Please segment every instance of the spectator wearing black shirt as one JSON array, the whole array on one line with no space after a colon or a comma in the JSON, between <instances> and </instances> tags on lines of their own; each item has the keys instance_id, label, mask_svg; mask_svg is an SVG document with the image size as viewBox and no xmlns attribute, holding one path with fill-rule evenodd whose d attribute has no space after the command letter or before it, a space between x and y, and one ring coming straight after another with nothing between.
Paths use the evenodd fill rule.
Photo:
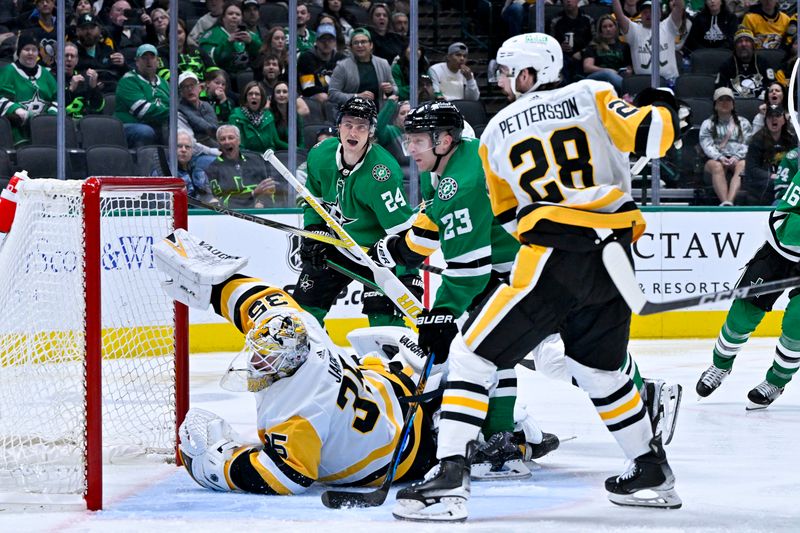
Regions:
<instances>
[{"instance_id":1,"label":"spectator wearing black shirt","mask_svg":"<svg viewBox=\"0 0 800 533\"><path fill-rule=\"evenodd\" d=\"M212 193L222 205L232 208L262 208L285 204L276 202L276 182L271 178L263 178L268 173L263 160L258 154L248 152L244 154L240 149L240 133L238 127L231 125L221 125L217 131L217 140L220 146L221 154L206 170ZM285 203L285 190L282 199Z\"/></svg>"},{"instance_id":2,"label":"spectator wearing black shirt","mask_svg":"<svg viewBox=\"0 0 800 533\"><path fill-rule=\"evenodd\" d=\"M796 146L797 142L789 129L786 118L785 109L781 106L772 105L767 108L764 128L752 137L749 143L742 186L736 199L736 205L771 205L775 199L774 186L777 175L778 166L785 153Z\"/></svg>"},{"instance_id":3,"label":"spectator wearing black shirt","mask_svg":"<svg viewBox=\"0 0 800 533\"><path fill-rule=\"evenodd\" d=\"M690 31L682 50L685 57L695 50L701 48L722 48L733 49L733 37L738 26L738 21L735 15L728 10L722 0L706 0L705 5L693 20Z\"/></svg>"},{"instance_id":4,"label":"spectator wearing black shirt","mask_svg":"<svg viewBox=\"0 0 800 533\"><path fill-rule=\"evenodd\" d=\"M300 54L298 60L298 72L300 89L303 96L313 98L323 103L328 100L328 87L330 79L337 62L346 56L336 51L336 31L334 26L330 24L322 24L317 27L315 47Z\"/></svg>"},{"instance_id":5,"label":"spectator wearing black shirt","mask_svg":"<svg viewBox=\"0 0 800 533\"><path fill-rule=\"evenodd\" d=\"M125 0L119 0L113 3L108 13L108 19L109 23L106 27L107 33L111 39L115 50L121 52L125 57L126 61L131 67L134 63L135 55L138 47L146 42L146 33L144 27L150 20L149 15L143 10L135 14L139 15L138 19L129 19L125 13L131 11L131 4Z\"/></svg>"},{"instance_id":6,"label":"spectator wearing black shirt","mask_svg":"<svg viewBox=\"0 0 800 533\"><path fill-rule=\"evenodd\" d=\"M372 42L374 47L373 54L391 63L395 57L401 54L405 48L406 44L406 39L400 35L390 31L389 25L390 21L390 11L386 4L378 3L374 3L369 10L370 24L370 30L372 37Z\"/></svg>"},{"instance_id":7,"label":"spectator wearing black shirt","mask_svg":"<svg viewBox=\"0 0 800 533\"><path fill-rule=\"evenodd\" d=\"M79 18L76 29L79 57L78 69L84 71L90 68L99 72L102 81L106 81L102 71L106 72L112 79L117 80L123 76L128 70L124 55L120 52L113 49L103 41L100 27L96 19L90 14L84 14Z\"/></svg>"},{"instance_id":8,"label":"spectator wearing black shirt","mask_svg":"<svg viewBox=\"0 0 800 533\"><path fill-rule=\"evenodd\" d=\"M82 72L77 70L79 49L77 45L71 41L64 44L64 57L65 79L66 88L65 93L66 111L69 116L77 120L88 114L96 114L101 112L105 104L103 95L98 84L98 73L90 68Z\"/></svg>"},{"instance_id":9,"label":"spectator wearing black shirt","mask_svg":"<svg viewBox=\"0 0 800 533\"><path fill-rule=\"evenodd\" d=\"M600 17L597 22L596 33L595 37L582 53L584 74L590 79L605 81L611 83L618 95L622 95L622 84L623 78L632 74L632 65L630 49L627 43L620 42L618 26L615 19L612 15L608 14Z\"/></svg>"},{"instance_id":10,"label":"spectator wearing black shirt","mask_svg":"<svg viewBox=\"0 0 800 533\"><path fill-rule=\"evenodd\" d=\"M721 65L716 80L716 87L724 86L729 87L733 90L735 97L746 98L762 98L769 83L775 80L775 73L769 65L755 53L755 39L751 31L741 27L734 36L734 53L732 57Z\"/></svg>"},{"instance_id":11,"label":"spectator wearing black shirt","mask_svg":"<svg viewBox=\"0 0 800 533\"><path fill-rule=\"evenodd\" d=\"M563 0L563 10L557 14L551 23L550 33L561 45L564 60L563 75L567 82L573 81L575 77L582 69L579 52L583 50L590 42L592 38L592 18L584 13L578 6L578 0Z\"/></svg>"},{"instance_id":12,"label":"spectator wearing black shirt","mask_svg":"<svg viewBox=\"0 0 800 533\"><path fill-rule=\"evenodd\" d=\"M34 4L35 8L22 24L22 29L31 32L34 37L39 43L39 52L40 60L44 66L50 67L54 64L56 53L57 34L55 30L55 0L35 0Z\"/></svg>"}]
</instances>

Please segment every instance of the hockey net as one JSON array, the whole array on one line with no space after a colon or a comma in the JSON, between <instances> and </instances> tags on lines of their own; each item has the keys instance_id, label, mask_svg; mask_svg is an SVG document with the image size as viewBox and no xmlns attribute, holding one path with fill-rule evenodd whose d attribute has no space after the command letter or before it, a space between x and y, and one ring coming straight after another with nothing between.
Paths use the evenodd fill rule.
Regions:
<instances>
[{"instance_id":1,"label":"hockey net","mask_svg":"<svg viewBox=\"0 0 800 533\"><path fill-rule=\"evenodd\" d=\"M20 188L15 221L0 252L0 405L0 493L83 494L89 509L102 508L102 462L128 462L134 460L175 460L177 427L187 409L187 310L174 302L160 289L160 275L154 265L152 244L178 227L186 227L186 197L183 181L170 178L90 178L85 181L27 180Z\"/></svg>"}]
</instances>

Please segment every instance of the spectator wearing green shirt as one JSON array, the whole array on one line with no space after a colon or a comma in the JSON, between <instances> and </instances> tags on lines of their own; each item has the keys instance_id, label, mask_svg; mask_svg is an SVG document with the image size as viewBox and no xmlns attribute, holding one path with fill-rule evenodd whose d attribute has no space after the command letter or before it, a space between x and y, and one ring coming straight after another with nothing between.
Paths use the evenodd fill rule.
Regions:
<instances>
[{"instance_id":1,"label":"spectator wearing green shirt","mask_svg":"<svg viewBox=\"0 0 800 533\"><path fill-rule=\"evenodd\" d=\"M279 138L273 114L267 107L268 96L265 89L259 82L251 81L244 88L241 94L241 105L232 112L229 120L230 124L237 126L240 133L241 148L263 154L267 149L288 149L287 143Z\"/></svg>"},{"instance_id":2,"label":"spectator wearing green shirt","mask_svg":"<svg viewBox=\"0 0 800 533\"><path fill-rule=\"evenodd\" d=\"M312 49L316 40L316 36L315 32L308 28L308 23L311 17L308 6L306 2L298 2L296 10L297 16L297 30L296 45L298 54L308 50Z\"/></svg>"},{"instance_id":3,"label":"spectator wearing green shirt","mask_svg":"<svg viewBox=\"0 0 800 533\"><path fill-rule=\"evenodd\" d=\"M236 3L226 2L222 14L216 25L200 37L200 47L210 55L217 66L225 70L232 75L250 68L251 64L258 54L262 44L261 38L257 33L248 31L243 23L241 9Z\"/></svg>"},{"instance_id":4,"label":"spectator wearing green shirt","mask_svg":"<svg viewBox=\"0 0 800 533\"><path fill-rule=\"evenodd\" d=\"M400 101L396 95L392 95L386 100L377 117L377 126L376 131L379 144L388 149L395 139L402 137L404 131L403 126L405 118L410 109L410 105L408 101Z\"/></svg>"},{"instance_id":5,"label":"spectator wearing green shirt","mask_svg":"<svg viewBox=\"0 0 800 533\"><path fill-rule=\"evenodd\" d=\"M146 145L159 144L162 126L167 123L169 112L169 88L165 80L157 76L158 58L156 48L151 44L143 44L137 48L135 55L135 70L127 73L123 76L116 88L116 109L114 115L123 122L125 134L129 147L133 148Z\"/></svg>"}]
</instances>

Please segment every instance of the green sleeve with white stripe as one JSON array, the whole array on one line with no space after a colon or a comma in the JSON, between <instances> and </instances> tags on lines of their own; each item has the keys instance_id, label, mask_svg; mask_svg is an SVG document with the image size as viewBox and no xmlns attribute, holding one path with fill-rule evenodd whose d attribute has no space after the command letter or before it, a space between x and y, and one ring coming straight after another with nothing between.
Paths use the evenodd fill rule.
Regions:
<instances>
[{"instance_id":1,"label":"green sleeve with white stripe","mask_svg":"<svg viewBox=\"0 0 800 533\"><path fill-rule=\"evenodd\" d=\"M442 282L437 292L433 307L449 309L456 318L465 311L472 301L485 287L490 277L492 244L491 235L493 216L485 187L485 182L476 180L460 180L455 195L445 200L448 196L442 187L452 186L451 178L445 178L440 182L437 194L433 201L435 205L429 211L438 227L442 253L448 266L442 277Z\"/></svg>"}]
</instances>

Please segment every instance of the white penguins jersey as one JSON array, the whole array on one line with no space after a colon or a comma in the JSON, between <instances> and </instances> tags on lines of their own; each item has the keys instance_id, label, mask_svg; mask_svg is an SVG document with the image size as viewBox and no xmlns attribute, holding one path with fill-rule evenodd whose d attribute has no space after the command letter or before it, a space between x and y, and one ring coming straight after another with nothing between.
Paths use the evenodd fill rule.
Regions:
<instances>
[{"instance_id":1,"label":"white penguins jersey","mask_svg":"<svg viewBox=\"0 0 800 533\"><path fill-rule=\"evenodd\" d=\"M605 82L583 80L558 89L526 93L492 118L481 136L480 152L488 184L494 214L507 231L518 238L544 220L564 225L598 228L634 228L634 238L644 231L644 220L630 196L630 175L628 152L634 152L654 158L663 156L675 140L675 128L670 110L656 106L635 107L617 96L612 86Z\"/></svg>"},{"instance_id":2,"label":"white penguins jersey","mask_svg":"<svg viewBox=\"0 0 800 533\"><path fill-rule=\"evenodd\" d=\"M278 380L255 394L257 406L257 428L264 449L249 447L239 448L229 462L233 464L242 453L249 453L249 462L263 482L248 484L261 486L259 492L286 494L299 494L317 481L333 484L365 485L382 480L402 429L404 414L397 396L408 395L413 384L407 377L390 372L379 357L368 357L359 363L339 350L311 315L303 311L289 294L258 279L236 275L214 289L212 300L215 311L231 322L244 333L250 329L264 311L286 306L298 311L307 329L311 348L308 358L293 375ZM423 415L415 417L415 427L397 471L398 479L409 470L419 449ZM228 481L233 487L248 490L242 486L236 487L236 475L229 472Z\"/></svg>"}]
</instances>

